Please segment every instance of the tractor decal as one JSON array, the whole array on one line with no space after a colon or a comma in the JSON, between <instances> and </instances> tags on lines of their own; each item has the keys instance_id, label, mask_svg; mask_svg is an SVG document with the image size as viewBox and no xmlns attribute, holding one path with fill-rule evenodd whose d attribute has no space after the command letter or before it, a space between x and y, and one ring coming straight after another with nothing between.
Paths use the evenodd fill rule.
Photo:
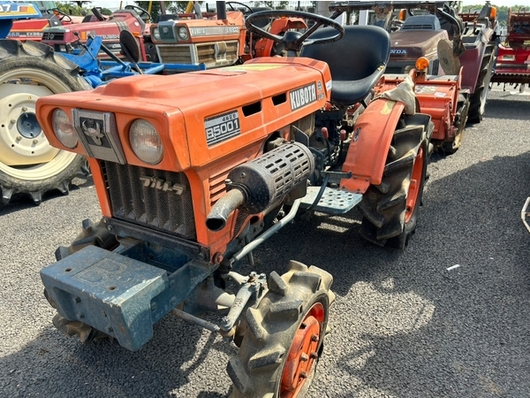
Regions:
<instances>
[{"instance_id":1,"label":"tractor decal","mask_svg":"<svg viewBox=\"0 0 530 398\"><path fill-rule=\"evenodd\" d=\"M292 111L296 110L316 101L317 99L315 85L311 84L295 90L290 92L291 108Z\"/></svg>"},{"instance_id":2,"label":"tractor decal","mask_svg":"<svg viewBox=\"0 0 530 398\"><path fill-rule=\"evenodd\" d=\"M237 111L234 111L211 118L205 119L205 129L208 146L218 143L232 137L239 135L241 132L239 119Z\"/></svg>"}]
</instances>

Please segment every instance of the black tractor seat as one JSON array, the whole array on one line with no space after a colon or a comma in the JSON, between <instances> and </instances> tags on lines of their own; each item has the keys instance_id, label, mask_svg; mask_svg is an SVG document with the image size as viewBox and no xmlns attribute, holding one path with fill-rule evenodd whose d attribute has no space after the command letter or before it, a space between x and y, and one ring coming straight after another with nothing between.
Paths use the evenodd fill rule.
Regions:
<instances>
[{"instance_id":1,"label":"black tractor seat","mask_svg":"<svg viewBox=\"0 0 530 398\"><path fill-rule=\"evenodd\" d=\"M345 34L340 40L330 43L304 46L299 55L323 61L329 65L333 81L331 93L331 102L338 106L349 106L365 98L383 74L389 60L390 44L389 34L383 28L372 26L345 26ZM328 37L334 33L332 28L323 28L318 30L309 37L311 39L315 38Z\"/></svg>"}]
</instances>

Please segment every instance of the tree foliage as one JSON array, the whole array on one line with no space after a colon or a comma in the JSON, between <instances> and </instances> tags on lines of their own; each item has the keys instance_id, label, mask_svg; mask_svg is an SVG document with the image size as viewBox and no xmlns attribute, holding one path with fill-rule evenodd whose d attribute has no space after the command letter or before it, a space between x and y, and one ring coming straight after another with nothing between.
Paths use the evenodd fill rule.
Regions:
<instances>
[{"instance_id":1,"label":"tree foliage","mask_svg":"<svg viewBox=\"0 0 530 398\"><path fill-rule=\"evenodd\" d=\"M251 7L263 7L261 6L267 7L273 9L286 9L289 5L290 1L253 1Z\"/></svg>"},{"instance_id":2,"label":"tree foliage","mask_svg":"<svg viewBox=\"0 0 530 398\"><path fill-rule=\"evenodd\" d=\"M79 16L84 15L83 11L87 12L81 6L69 4L70 3L61 3L57 2L56 4L56 8L63 13L68 15Z\"/></svg>"},{"instance_id":3,"label":"tree foliage","mask_svg":"<svg viewBox=\"0 0 530 398\"><path fill-rule=\"evenodd\" d=\"M188 3L187 1L164 1L163 6L167 14L168 13L176 14L183 13L186 9ZM155 19L161 14L163 9L161 2L157 1L153 1L150 12L154 22ZM149 11L149 1L136 1L135 4Z\"/></svg>"},{"instance_id":4,"label":"tree foliage","mask_svg":"<svg viewBox=\"0 0 530 398\"><path fill-rule=\"evenodd\" d=\"M60 11L68 15L79 16L90 14L92 8L87 5L92 2L86 1L72 1L70 2L56 2L56 8ZM100 12L104 15L111 15L112 11L106 8L102 8Z\"/></svg>"}]
</instances>

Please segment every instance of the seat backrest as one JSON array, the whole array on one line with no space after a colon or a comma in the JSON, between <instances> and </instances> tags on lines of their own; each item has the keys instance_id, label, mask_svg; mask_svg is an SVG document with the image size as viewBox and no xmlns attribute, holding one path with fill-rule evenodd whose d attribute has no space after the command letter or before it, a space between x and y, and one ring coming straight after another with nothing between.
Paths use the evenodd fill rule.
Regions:
<instances>
[{"instance_id":1,"label":"seat backrest","mask_svg":"<svg viewBox=\"0 0 530 398\"><path fill-rule=\"evenodd\" d=\"M300 55L306 57L317 59L325 62L329 65L333 81L353 81L363 79L371 75L382 65L386 66L388 62L390 50L390 38L388 33L382 28L373 26L359 26L345 26L345 31L344 35L340 40L330 43L304 46ZM332 28L321 28L311 35L310 38L321 38L333 35L336 31Z\"/></svg>"}]
</instances>

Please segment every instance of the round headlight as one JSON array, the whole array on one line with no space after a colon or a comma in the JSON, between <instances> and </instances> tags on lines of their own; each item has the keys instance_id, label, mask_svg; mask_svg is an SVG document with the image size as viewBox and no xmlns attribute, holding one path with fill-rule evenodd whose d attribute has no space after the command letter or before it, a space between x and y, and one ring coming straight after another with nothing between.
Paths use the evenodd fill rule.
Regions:
<instances>
[{"instance_id":1,"label":"round headlight","mask_svg":"<svg viewBox=\"0 0 530 398\"><path fill-rule=\"evenodd\" d=\"M178 30L178 37L182 40L189 40L189 35L187 30L186 27L179 27Z\"/></svg>"},{"instance_id":2,"label":"round headlight","mask_svg":"<svg viewBox=\"0 0 530 398\"><path fill-rule=\"evenodd\" d=\"M154 39L160 41L160 32L158 27L154 27L156 28L153 28L152 33L152 37L153 35Z\"/></svg>"},{"instance_id":3,"label":"round headlight","mask_svg":"<svg viewBox=\"0 0 530 398\"><path fill-rule=\"evenodd\" d=\"M136 156L141 160L146 163L154 165L159 163L162 159L163 155L163 147L161 139L153 125L146 120L138 119L131 124L129 132L129 140L132 148Z\"/></svg>"},{"instance_id":4,"label":"round headlight","mask_svg":"<svg viewBox=\"0 0 530 398\"><path fill-rule=\"evenodd\" d=\"M55 109L52 116L52 126L55 134L58 139L64 146L68 148L73 149L77 146L78 142L78 138L75 129L70 120L67 114L61 109Z\"/></svg>"}]
</instances>

